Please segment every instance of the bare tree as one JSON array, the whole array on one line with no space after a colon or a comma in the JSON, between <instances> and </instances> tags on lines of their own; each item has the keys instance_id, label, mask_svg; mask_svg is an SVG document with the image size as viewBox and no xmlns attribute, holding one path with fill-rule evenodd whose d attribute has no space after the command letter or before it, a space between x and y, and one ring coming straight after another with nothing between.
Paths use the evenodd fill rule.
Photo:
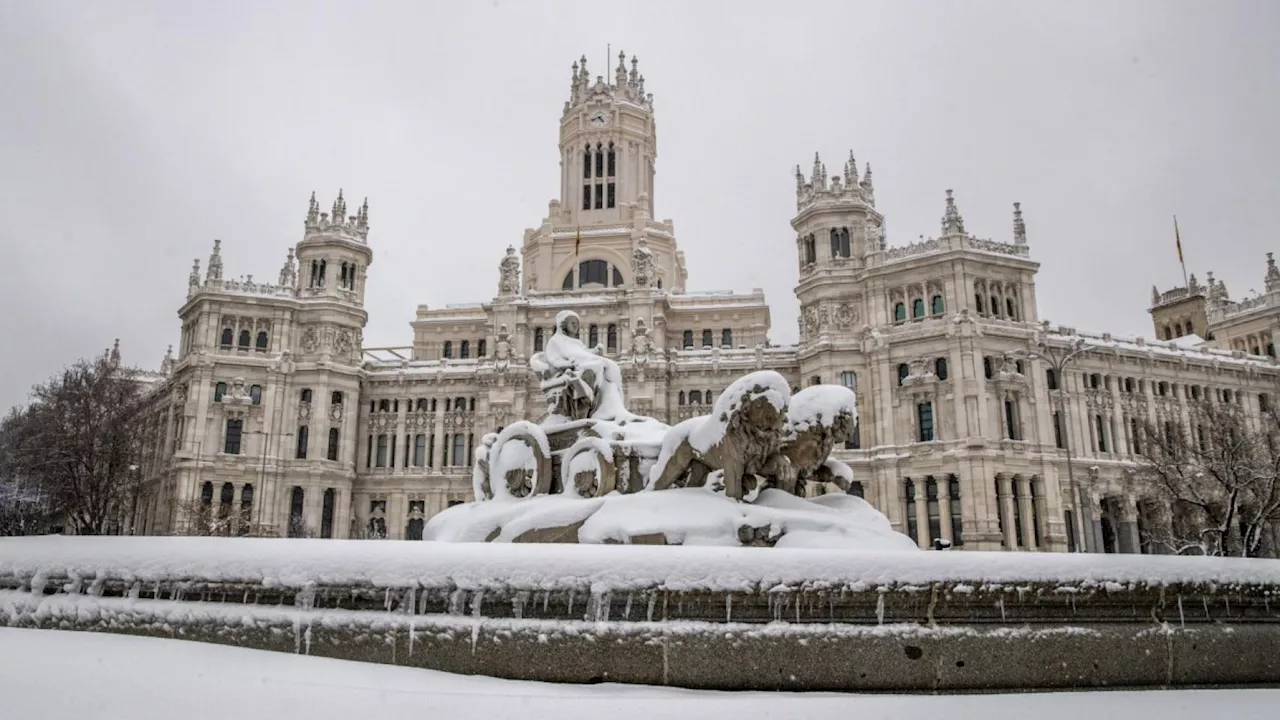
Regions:
<instances>
[{"instance_id":1,"label":"bare tree","mask_svg":"<svg viewBox=\"0 0 1280 720\"><path fill-rule=\"evenodd\" d=\"M1280 523L1280 415L1275 407L1266 408L1259 416L1249 417L1239 404L1206 401L1194 401L1189 408L1190 427L1178 419L1168 417L1139 425L1137 434L1142 466L1136 480L1168 511L1165 520L1147 531L1149 539L1178 554L1260 556Z\"/></svg>"},{"instance_id":2,"label":"bare tree","mask_svg":"<svg viewBox=\"0 0 1280 720\"><path fill-rule=\"evenodd\" d=\"M198 499L174 503L174 534L188 536L241 537L275 537L279 534L270 526L252 521L252 509L244 506L233 511L224 505L209 503Z\"/></svg>"},{"instance_id":3,"label":"bare tree","mask_svg":"<svg viewBox=\"0 0 1280 720\"><path fill-rule=\"evenodd\" d=\"M81 360L34 389L30 405L14 409L0 425L0 476L20 478L38 491L56 513L63 515L77 534L102 534L123 529L140 490L139 455L141 432L137 420L142 388L134 373L105 354L95 360Z\"/></svg>"}]
</instances>

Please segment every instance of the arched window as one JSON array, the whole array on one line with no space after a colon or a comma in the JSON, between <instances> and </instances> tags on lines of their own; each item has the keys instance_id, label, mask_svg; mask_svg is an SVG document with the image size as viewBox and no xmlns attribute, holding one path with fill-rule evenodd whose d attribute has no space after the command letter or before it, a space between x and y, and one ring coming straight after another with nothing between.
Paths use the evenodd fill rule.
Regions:
<instances>
[{"instance_id":1,"label":"arched window","mask_svg":"<svg viewBox=\"0 0 1280 720\"><path fill-rule=\"evenodd\" d=\"M931 302L931 313L934 315L939 315L943 314L945 307L943 297L940 295L933 295Z\"/></svg>"},{"instance_id":2,"label":"arched window","mask_svg":"<svg viewBox=\"0 0 1280 720\"><path fill-rule=\"evenodd\" d=\"M906 308L904 303L900 302L894 305L893 314L894 322L904 322L906 319Z\"/></svg>"},{"instance_id":3,"label":"arched window","mask_svg":"<svg viewBox=\"0 0 1280 720\"><path fill-rule=\"evenodd\" d=\"M262 389L260 385L255 384L250 387L250 397L253 405L261 405Z\"/></svg>"},{"instance_id":4,"label":"arched window","mask_svg":"<svg viewBox=\"0 0 1280 720\"><path fill-rule=\"evenodd\" d=\"M616 175L616 168L614 144L611 141L608 146L607 159L607 176L612 177Z\"/></svg>"},{"instance_id":5,"label":"arched window","mask_svg":"<svg viewBox=\"0 0 1280 720\"><path fill-rule=\"evenodd\" d=\"M1046 382L1048 390L1055 390L1059 389L1058 377L1056 371L1052 368L1046 368Z\"/></svg>"},{"instance_id":6,"label":"arched window","mask_svg":"<svg viewBox=\"0 0 1280 720\"><path fill-rule=\"evenodd\" d=\"M587 260L580 263L578 269L579 281L578 286L583 287L594 284L604 286L608 284L608 276L609 266L605 261L596 259L597 260Z\"/></svg>"},{"instance_id":7,"label":"arched window","mask_svg":"<svg viewBox=\"0 0 1280 720\"><path fill-rule=\"evenodd\" d=\"M572 290L574 287L575 275L574 271L570 270L566 276L562 284L562 290Z\"/></svg>"},{"instance_id":8,"label":"arched window","mask_svg":"<svg viewBox=\"0 0 1280 720\"><path fill-rule=\"evenodd\" d=\"M903 363L898 365L898 385L902 386L910 371L907 363Z\"/></svg>"},{"instance_id":9,"label":"arched window","mask_svg":"<svg viewBox=\"0 0 1280 720\"><path fill-rule=\"evenodd\" d=\"M840 252L840 236L839 231L835 228L831 228L829 232L830 252L833 259L841 257Z\"/></svg>"},{"instance_id":10,"label":"arched window","mask_svg":"<svg viewBox=\"0 0 1280 720\"><path fill-rule=\"evenodd\" d=\"M978 314L984 314L985 312L983 297L979 294L975 294L975 309Z\"/></svg>"},{"instance_id":11,"label":"arched window","mask_svg":"<svg viewBox=\"0 0 1280 720\"><path fill-rule=\"evenodd\" d=\"M265 331L258 331L256 339L255 346L258 351L266 351L268 347L268 333Z\"/></svg>"},{"instance_id":12,"label":"arched window","mask_svg":"<svg viewBox=\"0 0 1280 720\"><path fill-rule=\"evenodd\" d=\"M295 538L305 537L307 530L305 526L304 511L305 492L303 488L295 486L291 491L290 504L290 518L287 533L288 537Z\"/></svg>"},{"instance_id":13,"label":"arched window","mask_svg":"<svg viewBox=\"0 0 1280 720\"><path fill-rule=\"evenodd\" d=\"M591 176L591 156L592 154L589 146L584 149L583 158L583 178L588 180Z\"/></svg>"},{"instance_id":14,"label":"arched window","mask_svg":"<svg viewBox=\"0 0 1280 720\"><path fill-rule=\"evenodd\" d=\"M453 355L452 341L445 341L443 347L443 357L446 359L451 359Z\"/></svg>"},{"instance_id":15,"label":"arched window","mask_svg":"<svg viewBox=\"0 0 1280 720\"><path fill-rule=\"evenodd\" d=\"M300 397L300 402L304 403L308 403L312 402L312 390L309 388L305 388L301 390Z\"/></svg>"},{"instance_id":16,"label":"arched window","mask_svg":"<svg viewBox=\"0 0 1280 720\"><path fill-rule=\"evenodd\" d=\"M306 459L307 455L309 430L307 425L301 425L298 429L297 434L296 453L295 455L296 459Z\"/></svg>"},{"instance_id":17,"label":"arched window","mask_svg":"<svg viewBox=\"0 0 1280 720\"><path fill-rule=\"evenodd\" d=\"M487 342L485 338L482 338L477 341L477 357L486 357L487 349Z\"/></svg>"},{"instance_id":18,"label":"arched window","mask_svg":"<svg viewBox=\"0 0 1280 720\"><path fill-rule=\"evenodd\" d=\"M611 281L613 287L621 287L624 283L622 274L616 266L611 271ZM610 206L612 208L612 197Z\"/></svg>"},{"instance_id":19,"label":"arched window","mask_svg":"<svg viewBox=\"0 0 1280 720\"><path fill-rule=\"evenodd\" d=\"M684 330L683 333L683 340L682 344L684 349L691 349L693 346L693 330Z\"/></svg>"},{"instance_id":20,"label":"arched window","mask_svg":"<svg viewBox=\"0 0 1280 720\"><path fill-rule=\"evenodd\" d=\"M542 351L544 346L544 332L543 328L539 327L534 329L534 352Z\"/></svg>"},{"instance_id":21,"label":"arched window","mask_svg":"<svg viewBox=\"0 0 1280 720\"><path fill-rule=\"evenodd\" d=\"M604 173L604 153L602 143L597 143L595 151L595 177L603 177Z\"/></svg>"},{"instance_id":22,"label":"arched window","mask_svg":"<svg viewBox=\"0 0 1280 720\"><path fill-rule=\"evenodd\" d=\"M329 428L328 436L327 459L331 461L337 461L338 457L340 437L340 433L339 428Z\"/></svg>"},{"instance_id":23,"label":"arched window","mask_svg":"<svg viewBox=\"0 0 1280 720\"><path fill-rule=\"evenodd\" d=\"M390 401L387 399L382 399L378 401L378 412L386 412L390 411Z\"/></svg>"},{"instance_id":24,"label":"arched window","mask_svg":"<svg viewBox=\"0 0 1280 720\"><path fill-rule=\"evenodd\" d=\"M609 352L617 352L618 336L617 327L614 323L607 326L606 337L606 347Z\"/></svg>"},{"instance_id":25,"label":"arched window","mask_svg":"<svg viewBox=\"0 0 1280 720\"><path fill-rule=\"evenodd\" d=\"M992 315L998 317L1000 316L1001 305L998 298L993 294L990 298L990 307Z\"/></svg>"},{"instance_id":26,"label":"arched window","mask_svg":"<svg viewBox=\"0 0 1280 720\"><path fill-rule=\"evenodd\" d=\"M702 395L701 391L695 390L689 393L689 403L692 405L702 405Z\"/></svg>"},{"instance_id":27,"label":"arched window","mask_svg":"<svg viewBox=\"0 0 1280 720\"><path fill-rule=\"evenodd\" d=\"M221 381L215 384L214 401L217 402L221 402L226 392L227 388L226 382L221 382Z\"/></svg>"},{"instance_id":28,"label":"arched window","mask_svg":"<svg viewBox=\"0 0 1280 720\"><path fill-rule=\"evenodd\" d=\"M311 260L311 267L309 287L316 287L319 283L319 265L317 260Z\"/></svg>"},{"instance_id":29,"label":"arched window","mask_svg":"<svg viewBox=\"0 0 1280 720\"><path fill-rule=\"evenodd\" d=\"M732 330L728 328L724 328L721 333L721 344L722 348L732 348L733 345Z\"/></svg>"},{"instance_id":30,"label":"arched window","mask_svg":"<svg viewBox=\"0 0 1280 720\"><path fill-rule=\"evenodd\" d=\"M925 307L924 300L920 298L917 298L912 301L912 315L913 319L923 318L925 315Z\"/></svg>"},{"instance_id":31,"label":"arched window","mask_svg":"<svg viewBox=\"0 0 1280 720\"><path fill-rule=\"evenodd\" d=\"M704 348L708 348L712 346L713 340L713 332L709 329L704 329L702 332L702 345Z\"/></svg>"},{"instance_id":32,"label":"arched window","mask_svg":"<svg viewBox=\"0 0 1280 720\"><path fill-rule=\"evenodd\" d=\"M454 409L458 411L465 410L467 406L467 399L461 396L454 399L453 405Z\"/></svg>"},{"instance_id":33,"label":"arched window","mask_svg":"<svg viewBox=\"0 0 1280 720\"><path fill-rule=\"evenodd\" d=\"M234 334L233 330L230 328L223 328L221 335L220 344L225 347L229 347L233 344Z\"/></svg>"},{"instance_id":34,"label":"arched window","mask_svg":"<svg viewBox=\"0 0 1280 720\"><path fill-rule=\"evenodd\" d=\"M1006 298L1006 314L1009 319L1018 320L1015 305L1013 298Z\"/></svg>"},{"instance_id":35,"label":"arched window","mask_svg":"<svg viewBox=\"0 0 1280 720\"><path fill-rule=\"evenodd\" d=\"M319 265L319 280L318 284L321 286L324 286L326 282L327 261L322 259Z\"/></svg>"},{"instance_id":36,"label":"arched window","mask_svg":"<svg viewBox=\"0 0 1280 720\"><path fill-rule=\"evenodd\" d=\"M201 504L207 507L211 505L212 503L214 491L212 482L207 481L203 483L201 491Z\"/></svg>"},{"instance_id":37,"label":"arched window","mask_svg":"<svg viewBox=\"0 0 1280 720\"><path fill-rule=\"evenodd\" d=\"M250 345L250 331L246 329L239 332L238 345L241 348L248 348Z\"/></svg>"},{"instance_id":38,"label":"arched window","mask_svg":"<svg viewBox=\"0 0 1280 720\"><path fill-rule=\"evenodd\" d=\"M687 399L685 391L679 391L678 396L678 404L682 406L687 405Z\"/></svg>"},{"instance_id":39,"label":"arched window","mask_svg":"<svg viewBox=\"0 0 1280 720\"><path fill-rule=\"evenodd\" d=\"M331 405L339 405L343 404L343 393L339 391L333 391L331 394Z\"/></svg>"},{"instance_id":40,"label":"arched window","mask_svg":"<svg viewBox=\"0 0 1280 720\"><path fill-rule=\"evenodd\" d=\"M476 397L470 397L468 404L468 409L470 412L474 412L476 408Z\"/></svg>"},{"instance_id":41,"label":"arched window","mask_svg":"<svg viewBox=\"0 0 1280 720\"><path fill-rule=\"evenodd\" d=\"M468 340L463 340L460 344L460 348L459 359L468 359L470 356L470 344Z\"/></svg>"},{"instance_id":42,"label":"arched window","mask_svg":"<svg viewBox=\"0 0 1280 720\"><path fill-rule=\"evenodd\" d=\"M593 348L599 343L599 336L598 326L594 324L588 325L588 343L587 341L588 348Z\"/></svg>"},{"instance_id":43,"label":"arched window","mask_svg":"<svg viewBox=\"0 0 1280 720\"><path fill-rule=\"evenodd\" d=\"M983 365L984 377L987 379L991 379L993 376L993 368L992 363L990 357L983 356Z\"/></svg>"},{"instance_id":44,"label":"arched window","mask_svg":"<svg viewBox=\"0 0 1280 720\"><path fill-rule=\"evenodd\" d=\"M946 358L938 358L935 363L935 374L939 380L944 381L948 379L948 366Z\"/></svg>"},{"instance_id":45,"label":"arched window","mask_svg":"<svg viewBox=\"0 0 1280 720\"><path fill-rule=\"evenodd\" d=\"M805 265L815 264L816 260L816 242L814 237L812 234L805 237L803 241L804 249L804 259Z\"/></svg>"}]
</instances>

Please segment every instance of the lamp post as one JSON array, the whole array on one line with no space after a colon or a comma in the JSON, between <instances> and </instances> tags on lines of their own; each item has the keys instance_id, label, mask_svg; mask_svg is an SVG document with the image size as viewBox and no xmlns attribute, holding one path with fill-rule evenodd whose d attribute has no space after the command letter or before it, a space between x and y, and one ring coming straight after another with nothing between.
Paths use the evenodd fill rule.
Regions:
<instances>
[{"instance_id":1,"label":"lamp post","mask_svg":"<svg viewBox=\"0 0 1280 720\"><path fill-rule=\"evenodd\" d=\"M1029 353L1029 358L1042 360L1052 369L1057 380L1058 390L1057 403L1062 425L1061 431L1067 462L1067 470L1072 501L1076 541L1076 552L1085 552L1085 537L1081 507L1081 495L1074 475L1070 437L1070 425L1065 398L1065 378L1064 369L1077 357L1090 351L1082 338L1077 338L1066 347L1055 347L1042 337L1036 344L1036 352Z\"/></svg>"}]
</instances>

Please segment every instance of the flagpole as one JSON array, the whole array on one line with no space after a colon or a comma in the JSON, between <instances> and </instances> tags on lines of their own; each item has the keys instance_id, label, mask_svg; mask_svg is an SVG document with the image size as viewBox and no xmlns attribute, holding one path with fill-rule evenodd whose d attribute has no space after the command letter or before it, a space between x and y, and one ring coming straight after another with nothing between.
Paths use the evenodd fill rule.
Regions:
<instances>
[{"instance_id":1,"label":"flagpole","mask_svg":"<svg viewBox=\"0 0 1280 720\"><path fill-rule=\"evenodd\" d=\"M1189 282L1180 239L1180 234L1175 213L1173 217L1175 228L1175 240L1178 257L1184 277L1184 287L1189 287Z\"/></svg>"}]
</instances>

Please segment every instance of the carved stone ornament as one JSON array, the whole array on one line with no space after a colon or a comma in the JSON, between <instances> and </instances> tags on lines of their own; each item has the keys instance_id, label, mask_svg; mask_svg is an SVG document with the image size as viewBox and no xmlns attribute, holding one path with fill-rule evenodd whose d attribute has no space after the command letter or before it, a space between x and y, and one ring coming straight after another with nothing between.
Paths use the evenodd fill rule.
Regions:
<instances>
[{"instance_id":1,"label":"carved stone ornament","mask_svg":"<svg viewBox=\"0 0 1280 720\"><path fill-rule=\"evenodd\" d=\"M500 263L500 269L499 296L507 296L518 295L520 290L519 276L520 272L520 260L513 246L508 246L506 253Z\"/></svg>"},{"instance_id":2,"label":"carved stone ornament","mask_svg":"<svg viewBox=\"0 0 1280 720\"><path fill-rule=\"evenodd\" d=\"M304 331L300 340L300 345L303 351L309 353L317 351L320 345L320 338L315 326L309 326Z\"/></svg>"}]
</instances>

